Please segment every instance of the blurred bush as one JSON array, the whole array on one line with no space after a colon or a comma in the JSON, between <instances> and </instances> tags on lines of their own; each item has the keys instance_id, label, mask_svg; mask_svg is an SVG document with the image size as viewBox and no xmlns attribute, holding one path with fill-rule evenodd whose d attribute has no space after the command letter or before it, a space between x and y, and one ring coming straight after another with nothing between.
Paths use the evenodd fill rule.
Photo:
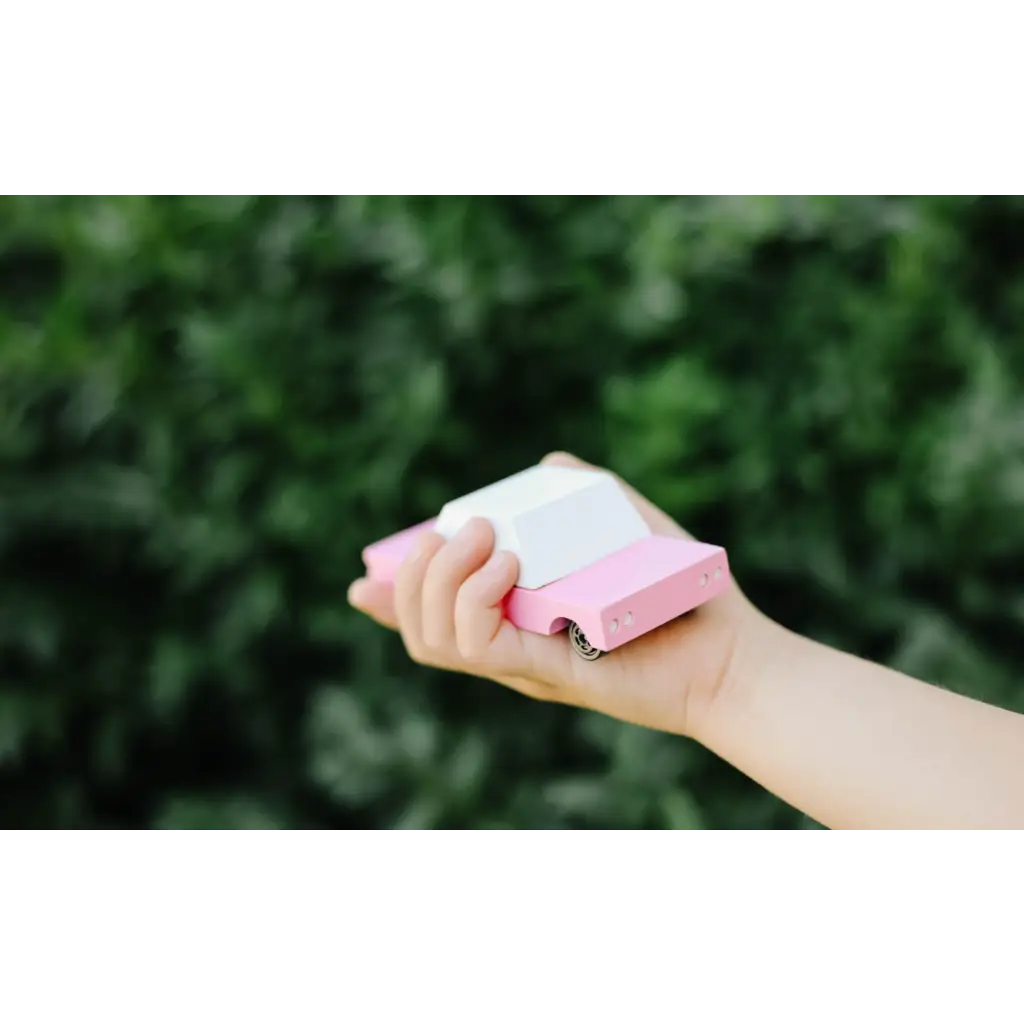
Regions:
<instances>
[{"instance_id":1,"label":"blurred bush","mask_svg":"<svg viewBox=\"0 0 1024 1024\"><path fill-rule=\"evenodd\" d=\"M1024 202L1018 197L3 197L0 210L0 814L5 827L320 828L780 828L814 826L691 743L564 708L536 705L492 685L410 665L397 639L349 612L344 597L365 543L433 514L444 500L521 468L556 447L611 465L704 538L727 545L741 583L767 611L793 627L931 680L1024 709L1024 403Z\"/></svg>"}]
</instances>

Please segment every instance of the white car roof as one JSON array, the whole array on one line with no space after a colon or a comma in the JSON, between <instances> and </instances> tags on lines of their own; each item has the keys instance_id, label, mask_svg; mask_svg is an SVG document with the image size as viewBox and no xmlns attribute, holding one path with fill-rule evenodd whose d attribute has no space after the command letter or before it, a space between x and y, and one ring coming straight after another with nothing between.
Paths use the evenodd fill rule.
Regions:
<instances>
[{"instance_id":1,"label":"white car roof","mask_svg":"<svg viewBox=\"0 0 1024 1024\"><path fill-rule=\"evenodd\" d=\"M580 570L647 536L651 532L613 476L603 471L551 466L535 466L448 503L442 509L434 529L449 540L472 517L489 519L496 533L496 548L513 552L520 561L518 586L533 590Z\"/></svg>"}]
</instances>

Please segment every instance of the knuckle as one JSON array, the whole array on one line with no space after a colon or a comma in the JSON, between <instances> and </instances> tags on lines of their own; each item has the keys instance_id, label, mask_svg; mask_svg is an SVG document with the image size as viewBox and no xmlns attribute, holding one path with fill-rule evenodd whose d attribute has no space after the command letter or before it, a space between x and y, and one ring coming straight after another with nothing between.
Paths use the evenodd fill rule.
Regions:
<instances>
[{"instance_id":1,"label":"knuckle","mask_svg":"<svg viewBox=\"0 0 1024 1024\"><path fill-rule=\"evenodd\" d=\"M431 656L435 656L443 651L443 639L432 631L425 631L422 638L422 644L423 650Z\"/></svg>"},{"instance_id":2,"label":"knuckle","mask_svg":"<svg viewBox=\"0 0 1024 1024\"><path fill-rule=\"evenodd\" d=\"M426 652L420 649L418 645L406 643L405 647L408 656L414 663L422 666L426 666L430 663Z\"/></svg>"},{"instance_id":3,"label":"knuckle","mask_svg":"<svg viewBox=\"0 0 1024 1024\"><path fill-rule=\"evenodd\" d=\"M458 653L463 660L477 667L485 667L487 660L488 646L477 637L461 636L457 640Z\"/></svg>"},{"instance_id":4,"label":"knuckle","mask_svg":"<svg viewBox=\"0 0 1024 1024\"><path fill-rule=\"evenodd\" d=\"M413 659L415 663L424 668L443 668L447 667L447 661L437 652L430 649L419 649L417 657Z\"/></svg>"},{"instance_id":5,"label":"knuckle","mask_svg":"<svg viewBox=\"0 0 1024 1024\"><path fill-rule=\"evenodd\" d=\"M419 643L403 635L403 643L409 658L414 662L418 664L426 664L426 653L425 649L421 647Z\"/></svg>"},{"instance_id":6,"label":"knuckle","mask_svg":"<svg viewBox=\"0 0 1024 1024\"><path fill-rule=\"evenodd\" d=\"M407 630L402 630L400 635L408 657L415 663L426 666L433 664L432 652L421 634L415 634Z\"/></svg>"}]
</instances>

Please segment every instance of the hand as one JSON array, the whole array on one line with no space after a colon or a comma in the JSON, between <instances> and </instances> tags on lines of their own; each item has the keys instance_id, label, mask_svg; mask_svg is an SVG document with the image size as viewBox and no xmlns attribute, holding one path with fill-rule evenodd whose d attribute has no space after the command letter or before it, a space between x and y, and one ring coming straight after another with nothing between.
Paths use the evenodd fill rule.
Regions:
<instances>
[{"instance_id":1,"label":"hand","mask_svg":"<svg viewBox=\"0 0 1024 1024\"><path fill-rule=\"evenodd\" d=\"M349 590L350 604L382 624L399 631L411 659L421 664L492 679L533 698L589 708L626 721L669 732L693 736L719 690L727 683L736 648L761 618L736 585L701 607L590 663L574 654L565 632L547 637L520 630L502 615L501 602L518 578L518 562L510 552L494 552L494 532L486 520L473 520L449 543L435 533L426 533L398 571L394 585L359 578ZM679 525L627 485L621 485L653 532L663 535L689 537ZM542 460L545 464L580 467L588 465L570 455L556 452Z\"/></svg>"}]
</instances>

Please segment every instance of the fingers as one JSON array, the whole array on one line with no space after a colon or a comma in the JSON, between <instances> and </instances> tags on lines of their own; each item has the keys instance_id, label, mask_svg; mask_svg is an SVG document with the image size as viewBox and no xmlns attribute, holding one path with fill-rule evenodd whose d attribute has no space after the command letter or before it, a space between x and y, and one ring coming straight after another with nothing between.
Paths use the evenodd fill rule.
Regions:
<instances>
[{"instance_id":1,"label":"fingers","mask_svg":"<svg viewBox=\"0 0 1024 1024\"><path fill-rule=\"evenodd\" d=\"M452 540L438 551L431 560L422 584L422 639L427 648L440 652L450 652L456 649L454 610L458 593L465 581L485 564L494 546L494 533L490 523L484 520L471 520Z\"/></svg>"},{"instance_id":2,"label":"fingers","mask_svg":"<svg viewBox=\"0 0 1024 1024\"><path fill-rule=\"evenodd\" d=\"M390 583L384 583L366 578L362 578L355 581L349 588L348 599L352 606L370 617L380 624L391 629L398 629L398 624L395 609L394 585Z\"/></svg>"},{"instance_id":3,"label":"fingers","mask_svg":"<svg viewBox=\"0 0 1024 1024\"><path fill-rule=\"evenodd\" d=\"M519 632L503 615L502 601L518 579L519 566L514 554L494 551L494 530L486 520L472 520L449 543L435 533L425 534L396 575L392 607L383 593L370 591L367 581L360 581L351 589L353 603L386 624L392 615L410 656L417 662L460 671L482 672L493 677L521 671L526 661Z\"/></svg>"},{"instance_id":4,"label":"fingers","mask_svg":"<svg viewBox=\"0 0 1024 1024\"><path fill-rule=\"evenodd\" d=\"M415 547L399 568L395 578L395 610L398 627L409 654L415 661L428 662L429 656L422 634L422 597L423 585L431 560L445 544L443 537L429 530L419 538Z\"/></svg>"},{"instance_id":5,"label":"fingers","mask_svg":"<svg viewBox=\"0 0 1024 1024\"><path fill-rule=\"evenodd\" d=\"M612 474L623 489L648 525L657 534L683 536L693 539L685 530L668 515L640 494L620 477L616 474ZM553 452L544 457L540 462L545 465L550 465L600 470L604 472L611 472L586 462L566 452Z\"/></svg>"},{"instance_id":6,"label":"fingers","mask_svg":"<svg viewBox=\"0 0 1024 1024\"><path fill-rule=\"evenodd\" d=\"M472 660L484 659L489 651L496 663L508 662L505 638L500 634L507 627L516 632L503 615L502 602L515 583L519 572L518 560L511 553L498 551L494 553L483 566L469 577L458 590L454 610L454 625L456 646L463 657Z\"/></svg>"}]
</instances>

